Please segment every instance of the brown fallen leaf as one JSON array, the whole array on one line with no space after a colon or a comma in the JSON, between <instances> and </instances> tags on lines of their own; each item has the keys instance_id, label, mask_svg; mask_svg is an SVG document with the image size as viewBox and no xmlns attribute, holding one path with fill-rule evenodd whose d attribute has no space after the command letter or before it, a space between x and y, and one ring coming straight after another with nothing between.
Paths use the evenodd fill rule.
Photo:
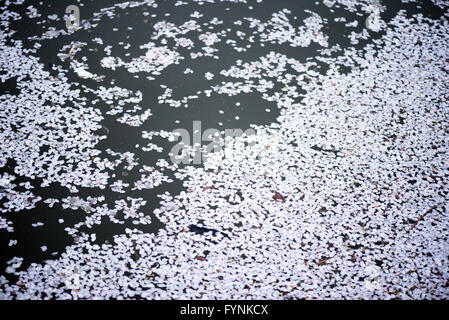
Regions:
<instances>
[{"instance_id":1,"label":"brown fallen leaf","mask_svg":"<svg viewBox=\"0 0 449 320\"><path fill-rule=\"evenodd\" d=\"M325 265L330 258L324 258L320 259L317 263L317 265L322 266L320 265Z\"/></svg>"},{"instance_id":2,"label":"brown fallen leaf","mask_svg":"<svg viewBox=\"0 0 449 320\"><path fill-rule=\"evenodd\" d=\"M271 191L275 193L274 194L272 198L277 201L280 202L285 203L286 199L286 197L279 193L275 191Z\"/></svg>"},{"instance_id":3,"label":"brown fallen leaf","mask_svg":"<svg viewBox=\"0 0 449 320\"><path fill-rule=\"evenodd\" d=\"M206 257L197 255L196 257L195 255L195 259L198 260L203 261L207 261Z\"/></svg>"}]
</instances>

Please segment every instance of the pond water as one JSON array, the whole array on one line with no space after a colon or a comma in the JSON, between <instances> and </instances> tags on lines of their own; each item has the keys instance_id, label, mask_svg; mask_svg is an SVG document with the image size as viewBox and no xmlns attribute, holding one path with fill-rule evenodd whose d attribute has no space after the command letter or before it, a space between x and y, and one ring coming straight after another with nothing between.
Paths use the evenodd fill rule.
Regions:
<instances>
[{"instance_id":1,"label":"pond water","mask_svg":"<svg viewBox=\"0 0 449 320\"><path fill-rule=\"evenodd\" d=\"M5 162L0 169L4 182L1 190L0 207L15 201L17 206L0 213L4 224L0 232L0 273L4 278L4 292L8 292L6 281L24 284L28 276L20 275L33 263L42 265L61 258L67 249L85 236L91 245L113 244L116 236L129 234L126 230L157 235L168 226L157 210L171 201L168 197L192 191L192 182L205 190L211 186L199 178L186 184L177 174L180 170L203 169L203 164L181 164L175 169L160 167L161 158L171 165L170 151L178 142L156 135L182 128L194 136L194 121L201 121L201 132L212 128L220 130L230 129L269 128L284 122L288 109L279 104L289 93L289 104L302 104L310 80L337 70L342 77L364 64L330 63L326 59L339 58L346 47L377 53L383 46L381 40L391 27L389 23L403 10L410 20L416 13L437 21L447 13L444 7L431 1L384 1L378 17L384 25L378 30L367 28L368 4L375 8L378 2L362 1L310 1L283 0L279 1L145 1L120 5L123 1L74 1L80 11L81 27L75 31L68 30L63 19L68 3L61 1L25 1L21 4L10 4L5 12L18 13L21 20L3 16L2 50L21 44L20 52L2 53L1 72L8 75L1 87L2 156ZM213 218L199 215L191 224L219 229ZM6 63L22 68L23 77L6 73ZM310 170L292 158L288 165L290 171ZM6 272L15 256L23 259L14 272ZM289 83L301 74L307 75L302 86ZM32 77L37 72L48 72L48 77L40 82ZM11 102L32 105L9 109ZM19 203L33 203L29 209L19 209ZM278 193L275 203L284 203L286 198ZM160 152L144 149L151 142ZM261 289L256 297L271 297ZM224 204L207 203L212 210ZM46 199L59 199L52 207ZM246 69L240 73L235 71L247 63ZM144 132L154 132L151 141ZM302 202L292 200L292 208ZM40 65L41 71L34 71L35 64ZM440 196L447 199L447 188ZM38 88L39 93L33 92L32 84ZM6 220L14 229L7 230ZM73 208L63 208L64 201ZM168 234L177 228L169 226ZM52 298L63 298L54 292ZM324 146L320 151L334 148ZM16 178L11 181L5 173ZM167 297L184 297L171 294ZM86 223L89 216L94 220Z\"/></svg>"}]
</instances>

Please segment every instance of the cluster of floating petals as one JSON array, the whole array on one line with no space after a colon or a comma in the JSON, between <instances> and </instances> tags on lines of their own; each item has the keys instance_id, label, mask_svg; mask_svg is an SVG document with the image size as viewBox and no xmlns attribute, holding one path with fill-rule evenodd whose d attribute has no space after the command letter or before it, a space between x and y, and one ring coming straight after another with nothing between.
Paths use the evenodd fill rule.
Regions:
<instances>
[{"instance_id":1,"label":"cluster of floating petals","mask_svg":"<svg viewBox=\"0 0 449 320\"><path fill-rule=\"evenodd\" d=\"M245 7L251 14L263 1L227 0L169 1L163 5L151 0L125 2L101 10L75 30L57 29L52 22L62 21L63 15L42 15L37 5L25 0L5 1L0 8L0 82L16 81L16 92L0 93L0 232L9 235L4 247L13 248L21 245L15 234L14 215L35 214L36 207L58 215L56 220L73 241L61 252L54 252L50 243L37 246L48 259L29 264L23 256L11 257L0 272L0 299L204 299L298 299L410 299L449 298L449 210L447 205L449 198L449 31L447 1L433 0L431 4L443 12L442 20L400 10L388 21L381 19L388 6L374 0L319 0L301 14L281 7L258 18L246 15L228 23L221 17L211 17L206 8L217 5L229 11ZM217 119L224 119L228 111L244 108L247 95L255 95L272 107L253 105L254 113L277 116L271 124L251 124L255 134L216 139L221 148L205 157L202 166L172 164L166 145L178 141L179 135L158 126L159 109L177 112L217 96L225 102L217 107ZM154 19L148 27L146 41L138 45L140 55L134 55L132 40L111 44L94 33L98 25L130 10L141 13L141 19ZM93 29L89 42L65 42L56 55L59 61L48 67L38 57L42 44L76 34ZM44 28L42 34L25 39L32 47L24 46L9 26L25 17ZM152 88L148 91L126 88L126 83L112 78L122 72ZM93 230L110 223L123 228L108 241L101 240ZM347 31L344 45L334 42L326 25L336 23ZM110 126L125 128L136 134L138 143L120 143L127 137L118 137ZM171 82L179 76L196 89L185 95ZM314 47L319 54L303 59L291 53ZM184 19L170 19L177 7L192 11ZM173 195L165 188L176 181L182 181L183 189ZM30 225L36 231L48 226L40 217ZM155 232L145 231L157 220L164 225ZM329 15L339 9L348 13L347 18ZM147 191L157 194L157 204L146 198ZM24 13L14 12L16 4L28 6ZM80 218L71 224L68 212L75 212ZM87 52L96 52L96 61L86 59ZM401 0L405 4L419 6L414 0ZM186 146L182 155L196 152ZM166 14L152 13L166 7ZM238 122L242 116L233 114L232 118ZM123 24L110 32L121 31Z\"/></svg>"}]
</instances>

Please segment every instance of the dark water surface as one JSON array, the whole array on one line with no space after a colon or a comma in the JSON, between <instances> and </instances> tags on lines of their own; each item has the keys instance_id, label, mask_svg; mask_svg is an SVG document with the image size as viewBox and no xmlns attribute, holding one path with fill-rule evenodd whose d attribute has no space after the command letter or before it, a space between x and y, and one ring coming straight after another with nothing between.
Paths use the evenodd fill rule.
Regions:
<instances>
[{"instance_id":1,"label":"dark water surface","mask_svg":"<svg viewBox=\"0 0 449 320\"><path fill-rule=\"evenodd\" d=\"M225 22L220 28L226 29L235 20L251 17L265 20L284 7L291 10L299 27L306 15L305 9L312 10L328 20L325 31L329 36L329 47L339 43L343 48L350 45L348 35L350 31L359 32L363 29L366 18L335 7L333 13L322 4L316 5L314 1L281 0L277 1L265 1L250 10L247 4L219 3L212 5L200 5L193 3L175 8L171 2L160 1L157 9L144 7L117 9L115 18L103 17L96 28L78 31L71 35L41 41L42 46L38 51L38 56L48 71L54 73L52 65L60 65L65 69L69 69L69 61L62 62L57 56L60 49L74 41L88 42L76 56L86 56L90 72L106 76L104 82L97 82L91 79L81 79L73 72L68 73L69 80L91 89L101 85L108 87L113 79L115 86L143 92L143 101L139 104L142 108L151 107L153 115L140 127L132 127L115 121L115 117L104 114L109 106L100 103L95 106L103 111L104 117L102 124L109 129L108 137L95 147L100 150L110 149L120 152L135 152L140 165L153 165L161 157L169 160L168 153L173 144L161 139L157 140L157 144L164 147L163 153L145 152L133 147L137 144L144 145L148 142L140 136L142 131L159 130L172 131L177 128L184 128L192 132L192 121L200 120L204 129L249 128L252 124L265 125L275 122L279 112L274 102L268 102L255 93L231 96L215 94L191 101L188 108L174 108L158 103L157 99L163 92L161 84L174 89L173 99L196 94L197 90L207 90L212 83L204 78L206 71L215 74L214 84L226 80L219 72L233 65L238 58L244 62L256 60L272 51L303 61L317 56L321 48L315 43L305 48L293 48L288 45L273 45L266 42L264 48L255 43L247 52L239 53L223 41L216 46L220 59L207 58L191 59L188 54L179 64L169 65L155 81L148 81L143 74L137 79L123 67L114 71L100 67L100 59L106 55L103 51L89 51L93 46L91 40L96 37L103 39L105 45L114 45L111 56L124 57L125 51L115 44L122 41L131 45L129 58L142 55L146 49L139 49L139 45L149 43L154 23L164 19L178 25L190 19L190 14L196 10L204 15L198 22L209 21L215 16ZM60 203L51 208L41 200L34 209L6 214L6 218L14 223L14 234L0 229L0 268L2 275L7 261L16 256L24 258L23 269L33 262L39 262L56 257L75 240L63 229L84 220L85 211L80 210L62 209ZM84 227L83 232L96 234L98 243L112 241L114 235L123 233L126 228L136 228L146 232L155 232L164 227L151 212L160 205L158 195L167 191L174 196L184 189L181 181L174 179L174 183L165 183L152 190L137 190L122 194L106 190L80 188L79 194L71 194L67 189L55 184L41 189L39 179L33 180L21 177L16 182L28 181L34 186L33 193L45 199L50 197L58 199L75 195L82 197L104 195L109 205L128 196L143 197L148 204L140 210L152 216L152 223L148 225L134 225L129 221L119 224L104 220L101 224L89 229ZM382 16L387 22L403 8L410 14L420 12L424 15L434 18L441 16L441 10L424 0L420 9L414 4L403 4L399 1L385 1L386 9ZM22 39L25 48L33 46L34 42L28 37L42 34L47 28L24 16L23 20L13 23L12 29L16 30L15 39ZM62 16L67 5L72 4L66 1L43 1L43 5L33 2L43 16L55 14ZM82 19L88 19L103 8L123 1L83 1L84 6L80 7ZM131 184L140 178L138 165L125 177L120 170L116 174L118 178ZM15 80L11 79L0 85L0 93L18 94ZM348 22L359 20L359 27L347 29L342 23L336 23L333 18L344 16ZM356 47L361 48L383 34L372 33L368 40L361 40ZM9 159L8 165L0 170L13 172L15 163ZM50 22L58 29L64 29L63 21ZM157 14L156 18L142 16L142 11ZM18 245L8 247L9 239L18 239ZM184 75L183 71L188 67L194 70L194 74ZM26 4L15 8L17 12L25 12ZM317 72L325 72L325 66L318 63ZM31 227L35 222L44 222L44 227ZM45 253L39 248L44 245L48 247ZM120 31L112 32L113 27L118 27ZM61 218L65 220L61 225L57 220ZM271 112L260 112L269 107ZM168 12L172 13L168 17L163 15ZM241 25L239 30L246 31ZM224 114L217 113L222 109Z\"/></svg>"}]
</instances>

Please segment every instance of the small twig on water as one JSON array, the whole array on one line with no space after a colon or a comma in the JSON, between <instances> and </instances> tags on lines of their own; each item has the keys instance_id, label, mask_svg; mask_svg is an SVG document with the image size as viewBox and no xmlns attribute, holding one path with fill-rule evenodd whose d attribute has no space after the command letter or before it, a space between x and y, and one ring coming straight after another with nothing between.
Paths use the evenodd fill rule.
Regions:
<instances>
[{"instance_id":1,"label":"small twig on water","mask_svg":"<svg viewBox=\"0 0 449 320\"><path fill-rule=\"evenodd\" d=\"M422 214L412 226L406 231L407 233L411 231L411 230L415 228L418 223L425 218L425 216L434 210L440 205L438 204L436 205L435 205Z\"/></svg>"}]
</instances>

